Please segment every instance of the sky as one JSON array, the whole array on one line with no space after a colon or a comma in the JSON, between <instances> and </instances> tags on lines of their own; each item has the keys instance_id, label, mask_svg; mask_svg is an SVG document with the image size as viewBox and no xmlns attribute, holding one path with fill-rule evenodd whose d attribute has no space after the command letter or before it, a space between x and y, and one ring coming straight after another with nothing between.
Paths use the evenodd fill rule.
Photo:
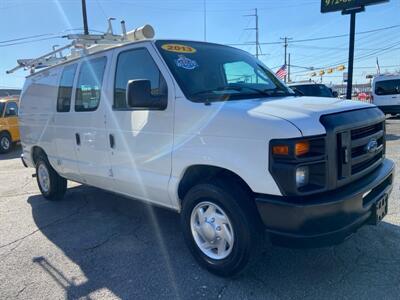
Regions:
<instances>
[{"instance_id":1,"label":"sky","mask_svg":"<svg viewBox=\"0 0 400 300\"><path fill-rule=\"evenodd\" d=\"M318 71L343 64L347 67L350 17L337 12L324 14L320 13L321 0L206 0L206 41L227 44L232 44L255 55L255 31L246 29L255 27L255 18L247 15L254 14L254 9L258 8L259 22L259 39L262 44L260 58L266 65L275 70L284 64L284 49L281 37L292 38L287 49L291 56L291 64L299 67L292 67L292 81L308 80L312 72L306 69L313 67ZM82 31L82 23L81 0L0 0L0 88L21 88L28 71L21 70L8 76L6 71L16 65L16 59L37 57L51 50L53 45L66 45L68 40L58 37L69 33ZM156 38L171 38L197 40L204 40L204 0L87 0L89 29L105 32L107 28L107 17L113 17L117 19L114 23L114 32L120 33L119 20L125 20L128 30L150 23L155 28ZM367 83L366 75L375 73L377 57L382 72L400 72L400 0L391 0L390 2L367 7L365 12L358 14L356 23L355 83ZM336 71L331 74L323 76L322 81L327 84L342 82L343 72ZM8 41L35 35L45 35L29 40ZM327 39L308 41L319 37L328 37ZM341 37L329 38L337 35Z\"/></svg>"}]
</instances>

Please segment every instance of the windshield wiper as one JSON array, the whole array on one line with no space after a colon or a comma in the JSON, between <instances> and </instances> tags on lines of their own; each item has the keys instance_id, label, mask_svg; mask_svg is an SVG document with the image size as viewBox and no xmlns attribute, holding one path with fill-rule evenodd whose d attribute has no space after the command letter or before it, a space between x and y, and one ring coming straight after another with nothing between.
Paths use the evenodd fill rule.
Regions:
<instances>
[{"instance_id":1,"label":"windshield wiper","mask_svg":"<svg viewBox=\"0 0 400 300\"><path fill-rule=\"evenodd\" d=\"M218 87L213 89L200 91L192 94L192 96L195 96L203 94L211 94L215 92L228 91L228 90L239 91L239 92L245 89L251 90L263 95L269 96L269 95L266 91L259 89L251 87L246 86L228 85L230 86L226 86Z\"/></svg>"}]
</instances>

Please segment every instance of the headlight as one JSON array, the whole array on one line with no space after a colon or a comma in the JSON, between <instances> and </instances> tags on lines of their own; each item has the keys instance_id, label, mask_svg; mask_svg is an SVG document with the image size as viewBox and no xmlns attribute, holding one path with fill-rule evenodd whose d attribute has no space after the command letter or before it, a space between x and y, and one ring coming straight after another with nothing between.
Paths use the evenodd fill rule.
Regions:
<instances>
[{"instance_id":1,"label":"headlight","mask_svg":"<svg viewBox=\"0 0 400 300\"><path fill-rule=\"evenodd\" d=\"M296 169L296 183L297 187L302 187L308 184L309 180L309 167L307 166L301 166Z\"/></svg>"},{"instance_id":2,"label":"headlight","mask_svg":"<svg viewBox=\"0 0 400 300\"><path fill-rule=\"evenodd\" d=\"M269 163L269 171L277 183L280 190L286 196L298 196L311 194L325 190L327 185L327 163L326 136L314 136L310 137L306 137L287 139L275 139L270 141L269 150L270 150Z\"/></svg>"}]
</instances>

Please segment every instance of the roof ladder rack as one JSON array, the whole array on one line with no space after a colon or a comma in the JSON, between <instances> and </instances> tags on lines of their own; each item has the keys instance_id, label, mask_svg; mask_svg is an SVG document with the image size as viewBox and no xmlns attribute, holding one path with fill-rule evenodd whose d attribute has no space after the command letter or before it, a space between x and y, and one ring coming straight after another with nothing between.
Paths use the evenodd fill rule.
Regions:
<instances>
[{"instance_id":1,"label":"roof ladder rack","mask_svg":"<svg viewBox=\"0 0 400 300\"><path fill-rule=\"evenodd\" d=\"M20 69L30 70L31 75L37 69L53 66L74 58L94 53L115 45L119 45L145 39L150 39L154 37L154 29L149 25L145 25L129 32L126 31L125 22L121 21L122 34L120 35L113 33L112 22L115 18L108 18L108 31L104 34L69 34L62 37L73 41L69 44L57 49L54 46L52 51L37 58L31 59L18 59L17 62L18 65L12 69L5 71L8 75ZM62 56L62 51L66 50L71 48L71 53L66 56Z\"/></svg>"}]
</instances>

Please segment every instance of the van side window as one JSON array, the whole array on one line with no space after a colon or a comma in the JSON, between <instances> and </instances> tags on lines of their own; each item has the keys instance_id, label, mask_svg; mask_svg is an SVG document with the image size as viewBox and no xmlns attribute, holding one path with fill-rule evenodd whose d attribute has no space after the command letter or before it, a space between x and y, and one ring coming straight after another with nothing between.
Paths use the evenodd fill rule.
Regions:
<instances>
[{"instance_id":1,"label":"van side window","mask_svg":"<svg viewBox=\"0 0 400 300\"><path fill-rule=\"evenodd\" d=\"M6 108L5 113L5 117L19 116L18 115L18 104L17 106L16 102L8 102Z\"/></svg>"},{"instance_id":2,"label":"van side window","mask_svg":"<svg viewBox=\"0 0 400 300\"><path fill-rule=\"evenodd\" d=\"M73 64L73 65L66 66L63 70L61 77L60 82L58 93L57 104L57 112L68 112L70 111L72 92L75 74L77 68L77 64Z\"/></svg>"},{"instance_id":3,"label":"van side window","mask_svg":"<svg viewBox=\"0 0 400 300\"><path fill-rule=\"evenodd\" d=\"M79 112L88 111L95 111L98 107L101 95L101 90L103 78L104 73L106 65L106 58L102 57L91 60L82 62L81 68L80 69L78 81L76 89L75 111Z\"/></svg>"},{"instance_id":4,"label":"van side window","mask_svg":"<svg viewBox=\"0 0 400 300\"><path fill-rule=\"evenodd\" d=\"M140 48L127 51L120 53L118 57L117 64L115 81L114 92L114 109L123 109L127 108L126 97L126 89L128 81L138 79L146 79L151 81L151 92L152 96L157 96L158 101L166 101L167 97L167 85L165 80L153 59L147 49Z\"/></svg>"}]
</instances>

